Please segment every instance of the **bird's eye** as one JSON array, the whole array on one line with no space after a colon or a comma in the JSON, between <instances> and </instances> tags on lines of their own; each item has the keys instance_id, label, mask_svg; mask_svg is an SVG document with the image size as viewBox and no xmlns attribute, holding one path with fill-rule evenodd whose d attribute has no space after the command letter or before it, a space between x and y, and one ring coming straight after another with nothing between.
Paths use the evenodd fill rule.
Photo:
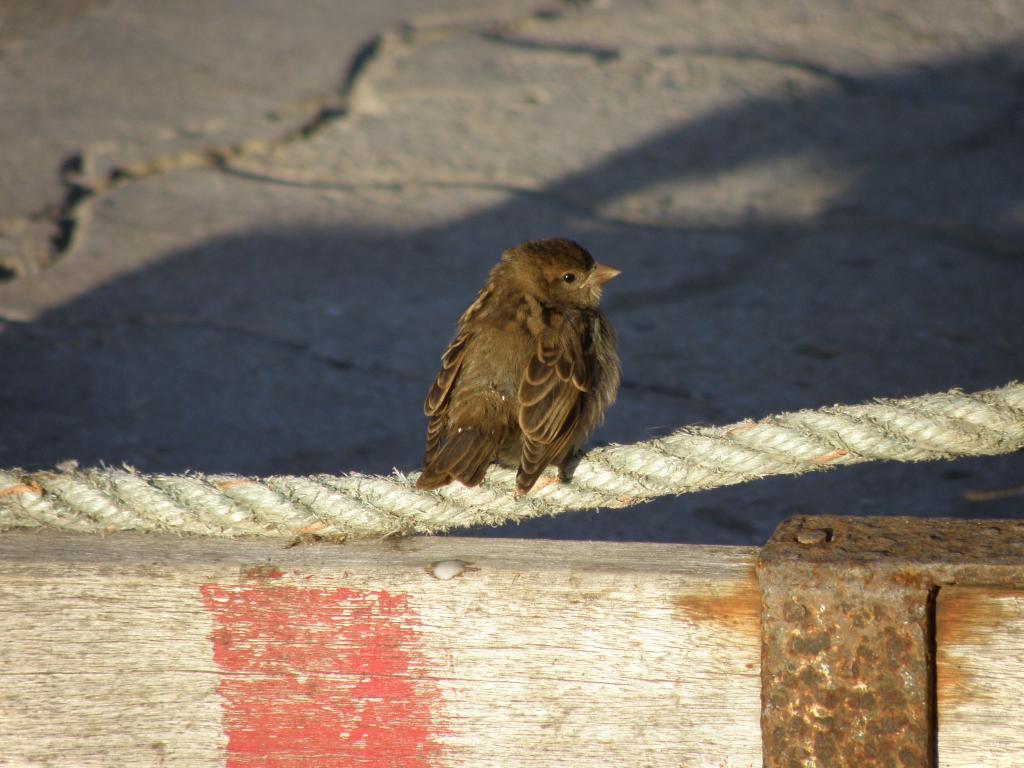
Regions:
<instances>
[{"instance_id":1,"label":"bird's eye","mask_svg":"<svg viewBox=\"0 0 1024 768\"><path fill-rule=\"evenodd\" d=\"M563 274L561 278L564 282L569 283L573 283L576 279L576 274L571 272Z\"/></svg>"}]
</instances>

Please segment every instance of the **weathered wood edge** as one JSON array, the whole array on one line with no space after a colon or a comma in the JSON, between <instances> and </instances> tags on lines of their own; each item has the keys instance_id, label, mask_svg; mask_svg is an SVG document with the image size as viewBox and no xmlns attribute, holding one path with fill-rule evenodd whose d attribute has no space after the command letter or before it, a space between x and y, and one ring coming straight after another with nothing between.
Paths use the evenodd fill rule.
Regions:
<instances>
[{"instance_id":1,"label":"weathered wood edge","mask_svg":"<svg viewBox=\"0 0 1024 768\"><path fill-rule=\"evenodd\" d=\"M337 563L363 563L381 566L407 564L411 558L431 561L473 558L516 569L610 571L626 570L684 574L700 563L711 563L728 570L735 568L744 573L754 565L759 548L715 545L671 544L425 536L339 543L256 539L211 539L125 532L99 538L94 535L18 529L0 534L0 562L19 563L39 562L119 565L195 563L246 565L261 560L320 568Z\"/></svg>"}]
</instances>

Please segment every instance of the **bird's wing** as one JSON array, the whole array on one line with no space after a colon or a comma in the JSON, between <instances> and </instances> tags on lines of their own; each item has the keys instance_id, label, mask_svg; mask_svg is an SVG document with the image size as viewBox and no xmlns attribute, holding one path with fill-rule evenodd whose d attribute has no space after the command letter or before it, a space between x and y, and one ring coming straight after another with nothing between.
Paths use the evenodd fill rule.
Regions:
<instances>
[{"instance_id":1,"label":"bird's wing","mask_svg":"<svg viewBox=\"0 0 1024 768\"><path fill-rule=\"evenodd\" d=\"M443 411L447 404L448 398L455 380L464 360L469 334L466 330L461 330L450 344L441 359L441 369L428 392L424 405L424 413L429 417L437 415Z\"/></svg>"},{"instance_id":2,"label":"bird's wing","mask_svg":"<svg viewBox=\"0 0 1024 768\"><path fill-rule=\"evenodd\" d=\"M535 351L527 365L519 386L519 408L518 419L523 438L520 472L523 485L528 481L530 487L547 464L564 457L568 450L581 414L583 400L582 395L590 389L592 372L585 359L583 348L585 329L578 323L565 319L559 326L547 329L539 335Z\"/></svg>"},{"instance_id":3,"label":"bird's wing","mask_svg":"<svg viewBox=\"0 0 1024 768\"><path fill-rule=\"evenodd\" d=\"M436 452L443 435L451 391L465 358L465 352L468 345L469 333L462 329L453 340L442 357L440 370L427 395L424 405L424 412L429 419L426 439L425 462L429 463Z\"/></svg>"}]
</instances>

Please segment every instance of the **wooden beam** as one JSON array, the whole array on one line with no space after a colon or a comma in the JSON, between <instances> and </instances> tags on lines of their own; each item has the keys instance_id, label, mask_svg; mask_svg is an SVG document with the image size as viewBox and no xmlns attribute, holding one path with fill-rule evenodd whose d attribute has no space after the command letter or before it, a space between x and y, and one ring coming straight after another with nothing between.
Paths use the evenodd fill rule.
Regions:
<instances>
[{"instance_id":1,"label":"wooden beam","mask_svg":"<svg viewBox=\"0 0 1024 768\"><path fill-rule=\"evenodd\" d=\"M267 541L221 541L121 534L107 538L18 532L0 535L0 765L95 766L402 766L721 766L751 768L760 765L760 600L754 569L757 551L748 548L420 537L364 544L286 546Z\"/></svg>"},{"instance_id":2,"label":"wooden beam","mask_svg":"<svg viewBox=\"0 0 1024 768\"><path fill-rule=\"evenodd\" d=\"M1017 768L1024 764L1024 709L1021 705L1021 693L1024 689L1024 590L953 586L940 589L936 603L938 730L939 768Z\"/></svg>"}]
</instances>

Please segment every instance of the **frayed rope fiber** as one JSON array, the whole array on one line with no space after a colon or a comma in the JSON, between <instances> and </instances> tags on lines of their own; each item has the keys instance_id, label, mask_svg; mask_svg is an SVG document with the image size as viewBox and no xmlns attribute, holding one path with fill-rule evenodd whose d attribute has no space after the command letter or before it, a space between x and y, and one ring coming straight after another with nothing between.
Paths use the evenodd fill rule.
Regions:
<instances>
[{"instance_id":1,"label":"frayed rope fiber","mask_svg":"<svg viewBox=\"0 0 1024 768\"><path fill-rule=\"evenodd\" d=\"M83 470L30 472L0 469L0 530L34 527L103 534L126 530L212 536L371 538L414 533L435 533L466 526L495 525L573 510L626 507L657 497L710 489L774 475L790 475L868 461L923 461L1008 453L1024 448L1024 384L1014 382L996 389L967 394L957 390L918 397L787 413L720 427L684 427L667 436L630 445L612 445L590 451L580 461L569 484L556 482L551 469L530 494L515 495L515 471L492 466L482 486L468 489L457 483L435 491L416 491L414 475L371 476L358 474L251 478L226 475L160 475L107 467Z\"/></svg>"}]
</instances>

